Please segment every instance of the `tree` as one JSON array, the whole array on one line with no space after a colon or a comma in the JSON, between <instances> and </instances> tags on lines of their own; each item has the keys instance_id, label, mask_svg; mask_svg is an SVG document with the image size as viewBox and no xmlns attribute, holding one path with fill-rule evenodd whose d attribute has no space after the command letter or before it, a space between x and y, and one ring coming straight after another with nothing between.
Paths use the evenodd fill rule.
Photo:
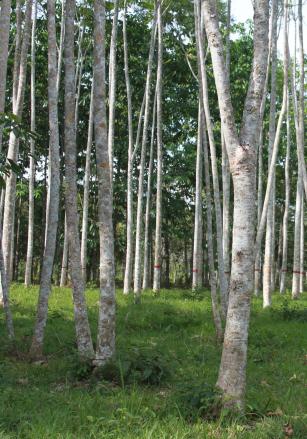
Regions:
<instances>
[{"instance_id":1,"label":"tree","mask_svg":"<svg viewBox=\"0 0 307 439\"><path fill-rule=\"evenodd\" d=\"M225 138L231 173L233 178L234 196L233 238L232 251L232 268L230 284L229 301L222 356L218 381L218 385L222 390L225 396L225 403L236 409L242 409L244 404L245 381L247 354L247 340L249 323L251 295L253 287L254 269L254 227L256 199L255 187L256 175L257 137L260 128L259 123L261 101L264 90L265 77L267 65L268 41L268 27L269 6L267 0L255 0L254 5L254 56L251 76L243 113L241 128L239 137L236 129L223 51L222 37L219 28L216 6L212 0L202 0L206 33L211 52L212 62L220 109L223 133Z\"/></svg>"},{"instance_id":2,"label":"tree","mask_svg":"<svg viewBox=\"0 0 307 439\"><path fill-rule=\"evenodd\" d=\"M114 242L112 212L112 189L110 177L110 169L112 165L109 154L108 147L106 118L105 73L105 1L94 0L94 64L93 68L94 80L94 125L98 184L98 213L100 248L100 292L98 326L96 354L94 362L98 365L102 365L112 358L115 352L115 284L114 261Z\"/></svg>"}]
</instances>

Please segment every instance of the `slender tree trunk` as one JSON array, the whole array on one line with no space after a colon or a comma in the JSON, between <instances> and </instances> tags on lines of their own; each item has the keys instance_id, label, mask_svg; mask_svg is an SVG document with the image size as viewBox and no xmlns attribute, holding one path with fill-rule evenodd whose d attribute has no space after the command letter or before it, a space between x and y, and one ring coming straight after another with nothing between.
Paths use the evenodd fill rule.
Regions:
<instances>
[{"instance_id":1,"label":"slender tree trunk","mask_svg":"<svg viewBox=\"0 0 307 439\"><path fill-rule=\"evenodd\" d=\"M143 225L143 198L144 178L146 154L150 108L150 94L152 74L154 51L156 36L157 11L155 8L154 18L152 24L151 38L150 45L145 92L145 101L144 116L143 131L140 166L138 184L138 193L137 212L136 223L135 256L134 279L134 287L135 301L139 303L141 292L141 254L142 233Z\"/></svg>"},{"instance_id":2,"label":"slender tree trunk","mask_svg":"<svg viewBox=\"0 0 307 439\"><path fill-rule=\"evenodd\" d=\"M0 19L0 113L3 113L5 109L6 84L7 72L8 53L9 39L10 27L11 5L11 0L2 0L1 4ZM0 126L0 153L2 150L2 126Z\"/></svg>"},{"instance_id":3,"label":"slender tree trunk","mask_svg":"<svg viewBox=\"0 0 307 439\"><path fill-rule=\"evenodd\" d=\"M205 176L206 198L207 231L208 259L210 278L211 298L213 318L214 322L217 340L222 343L223 339L223 329L221 315L219 307L219 303L217 293L217 289L215 272L214 261L213 233L212 222L212 202L211 195L210 172L209 160L208 151L208 144L205 130L205 126L204 122L205 120L204 111L201 107L201 116L200 120L202 127L202 134L203 132L202 142L204 154L204 172Z\"/></svg>"},{"instance_id":4,"label":"slender tree trunk","mask_svg":"<svg viewBox=\"0 0 307 439\"><path fill-rule=\"evenodd\" d=\"M29 188L29 203L28 226L28 233L27 252L25 274L25 285L30 286L32 279L33 244L34 236L34 194L35 172L35 162L34 158L35 150L35 142L33 138L30 139L30 151ZM35 98L35 37L36 27L37 5L36 0L34 0L34 7L32 27L31 48L31 131L34 132L36 128L35 118L36 116L35 107L36 103Z\"/></svg>"},{"instance_id":5,"label":"slender tree trunk","mask_svg":"<svg viewBox=\"0 0 307 439\"><path fill-rule=\"evenodd\" d=\"M274 263L273 252L274 233L273 232L274 226L273 222L274 214L274 207L275 169L274 171L272 189L270 192L267 214L266 228L265 249L263 271L263 307L271 306L271 299L272 287L271 283L272 271L272 263ZM278 34L277 30L278 14L278 4L277 0L272 0L272 33L271 72L270 110L269 133L269 169L272 158L272 153L275 137L276 125L275 121L276 117L276 100L277 88L276 84L277 72L277 44Z\"/></svg>"},{"instance_id":6,"label":"slender tree trunk","mask_svg":"<svg viewBox=\"0 0 307 439\"><path fill-rule=\"evenodd\" d=\"M301 216L303 193L303 185L301 171L299 168L297 184L296 200L295 215L294 238L294 245L293 266L292 289L292 299L298 299L300 294L300 276L301 272L300 255L300 250L301 238L300 234L301 230Z\"/></svg>"},{"instance_id":7,"label":"slender tree trunk","mask_svg":"<svg viewBox=\"0 0 307 439\"><path fill-rule=\"evenodd\" d=\"M14 328L12 315L10 307L9 299L9 295L7 283L7 278L5 270L4 263L2 247L2 229L0 229L0 291L2 299L2 303L4 310L6 321L6 325L9 339L13 340L15 336L14 332Z\"/></svg>"},{"instance_id":8,"label":"slender tree trunk","mask_svg":"<svg viewBox=\"0 0 307 439\"><path fill-rule=\"evenodd\" d=\"M119 0L114 0L114 10L111 39L109 61L109 113L108 124L109 122L108 131L108 147L110 163L111 164L110 171L111 184L113 188L113 166L114 144L115 113L116 95L116 76L117 64L116 60L117 42L118 19L119 5Z\"/></svg>"},{"instance_id":9,"label":"slender tree trunk","mask_svg":"<svg viewBox=\"0 0 307 439\"><path fill-rule=\"evenodd\" d=\"M201 121L202 103L199 102L198 128L196 162L196 180L195 203L194 235L193 258L193 266L192 289L195 290L202 287L203 273L202 274L203 262L203 256L202 249L203 245L202 240L203 233L202 210L202 180L203 172L202 174L203 164L203 125Z\"/></svg>"},{"instance_id":10,"label":"slender tree trunk","mask_svg":"<svg viewBox=\"0 0 307 439\"><path fill-rule=\"evenodd\" d=\"M301 226L300 235L300 293L302 294L304 291L304 279L305 275L304 270L304 243L304 197L302 193L301 210L301 219L300 228Z\"/></svg>"},{"instance_id":11,"label":"slender tree trunk","mask_svg":"<svg viewBox=\"0 0 307 439\"><path fill-rule=\"evenodd\" d=\"M12 171L6 182L5 203L4 207L3 230L3 247L5 271L7 275L7 279L8 289L11 276L11 259L13 252L14 228L15 209L16 187L16 176ZM15 100L13 97L13 112L20 120L22 116L26 79L28 49L31 32L32 0L27 0L26 6L25 19L21 49L17 92ZM19 141L13 130L10 134L9 145L7 156L7 158L16 162L18 157Z\"/></svg>"},{"instance_id":12,"label":"slender tree trunk","mask_svg":"<svg viewBox=\"0 0 307 439\"><path fill-rule=\"evenodd\" d=\"M223 251L224 267L227 285L229 285L230 275L230 183L231 185L230 175L229 162L227 154L226 146L223 134L221 132L222 148L222 175L223 197ZM231 13L231 0L228 0L227 9L227 20L226 43L226 59L225 59L228 78L230 79L230 35Z\"/></svg>"},{"instance_id":13,"label":"slender tree trunk","mask_svg":"<svg viewBox=\"0 0 307 439\"><path fill-rule=\"evenodd\" d=\"M149 283L150 267L149 263L150 245L149 240L150 236L150 218L151 208L152 186L153 163L154 157L154 145L155 139L156 117L157 89L156 90L154 101L152 120L151 140L149 164L148 168L147 191L146 203L145 222L144 245L144 253L143 276L143 282L142 289L144 290L149 288Z\"/></svg>"},{"instance_id":14,"label":"slender tree trunk","mask_svg":"<svg viewBox=\"0 0 307 439\"><path fill-rule=\"evenodd\" d=\"M252 72L243 113L241 130L239 139L236 129L223 51L222 37L219 28L217 11L214 0L202 0L206 32L210 48L223 129L234 186L234 212L233 225L232 268L230 284L229 302L221 363L218 381L218 385L222 390L225 396L225 404L235 409L242 409L244 405L244 400L246 376L247 344L250 312L250 303L254 280L254 237L254 226L256 215L256 165L258 142L261 100L264 90L268 53L269 5L267 0L254 0L254 51Z\"/></svg>"},{"instance_id":15,"label":"slender tree trunk","mask_svg":"<svg viewBox=\"0 0 307 439\"><path fill-rule=\"evenodd\" d=\"M61 79L61 75L63 60L63 48L64 44L65 28L65 0L62 0L61 22L60 40L58 53L57 72L57 81L56 85L58 93L59 93L60 83Z\"/></svg>"},{"instance_id":16,"label":"slender tree trunk","mask_svg":"<svg viewBox=\"0 0 307 439\"><path fill-rule=\"evenodd\" d=\"M286 290L286 280L288 257L288 225L289 217L290 195L290 189L291 191L290 182L290 149L291 145L290 114L289 93L288 89L287 96L287 147L285 165L285 204L283 220L283 236L282 259L281 269L280 286L280 293L284 294Z\"/></svg>"},{"instance_id":17,"label":"slender tree trunk","mask_svg":"<svg viewBox=\"0 0 307 439\"><path fill-rule=\"evenodd\" d=\"M54 261L58 223L59 200L60 178L59 134L58 119L58 94L56 85L57 75L56 33L55 10L55 0L48 0L47 6L48 10L48 93L49 115L49 128L50 132L49 145L49 171L50 177L49 184L50 204L49 204L45 246L43 260L43 264L41 276L36 321L30 352L33 359L41 356L43 351L44 330L47 322L48 305L48 301L51 289L52 276Z\"/></svg>"},{"instance_id":18,"label":"slender tree trunk","mask_svg":"<svg viewBox=\"0 0 307 439\"><path fill-rule=\"evenodd\" d=\"M159 292L161 287L161 275L162 253L162 195L163 173L163 109L162 105L163 79L163 33L162 10L162 3L160 0L158 3L158 54L157 77L157 180L156 203L156 218L155 241L154 269L153 288L153 292Z\"/></svg>"},{"instance_id":19,"label":"slender tree trunk","mask_svg":"<svg viewBox=\"0 0 307 439\"><path fill-rule=\"evenodd\" d=\"M75 76L74 53L74 31L75 9L75 0L66 0L66 7L65 32L64 50L65 70L65 119L64 123L65 137L65 198L69 253L69 262L73 293L75 321L78 350L80 355L84 357L93 358L94 354L90 330L84 293L85 289L81 269L81 260L78 217L77 196L76 147L75 114Z\"/></svg>"},{"instance_id":20,"label":"slender tree trunk","mask_svg":"<svg viewBox=\"0 0 307 439\"><path fill-rule=\"evenodd\" d=\"M92 84L89 115L88 130L85 171L84 180L83 205L82 225L81 242L81 262L82 272L84 283L86 283L87 265L87 247L88 225L89 198L90 186L91 160L91 153L93 138L93 124L94 112L93 102L94 84Z\"/></svg>"},{"instance_id":21,"label":"slender tree trunk","mask_svg":"<svg viewBox=\"0 0 307 439\"><path fill-rule=\"evenodd\" d=\"M63 250L61 267L60 286L60 287L64 287L67 285L67 281L68 261L68 239L67 222L66 213L65 211L64 222L64 237Z\"/></svg>"},{"instance_id":22,"label":"slender tree trunk","mask_svg":"<svg viewBox=\"0 0 307 439\"><path fill-rule=\"evenodd\" d=\"M228 288L224 265L223 250L223 228L222 213L220 199L219 180L217 164L216 150L211 115L209 105L207 75L205 65L205 58L203 46L204 37L201 22L201 18L199 18L196 23L197 29L197 47L200 66L202 93L203 105L205 114L211 158L213 189L216 222L217 248L218 260L218 270L220 286L221 303L222 307L223 318L226 318L228 298ZM196 0L196 11L200 10L200 1ZM196 12L196 18L198 15Z\"/></svg>"}]
</instances>

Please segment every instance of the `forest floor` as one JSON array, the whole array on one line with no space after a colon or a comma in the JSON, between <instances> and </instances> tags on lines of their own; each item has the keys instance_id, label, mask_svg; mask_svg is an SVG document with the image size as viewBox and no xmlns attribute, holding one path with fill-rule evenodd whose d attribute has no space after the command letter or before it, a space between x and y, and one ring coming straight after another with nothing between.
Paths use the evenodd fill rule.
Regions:
<instances>
[{"instance_id":1,"label":"forest floor","mask_svg":"<svg viewBox=\"0 0 307 439\"><path fill-rule=\"evenodd\" d=\"M26 359L35 317L38 287L28 288L14 284L11 291L17 338L17 344L14 348L7 342L2 312L0 322L0 439L16 438L37 439L99 438L114 439L253 438L307 438L307 294L294 304L288 295L285 299L275 295L272 310L262 310L260 299L254 299L251 321L247 391L247 416L230 420L226 412L218 416L218 396L214 391L221 351L215 341L209 292L193 294L187 290L162 291L157 298L149 291L143 295L142 304L135 306L132 297L124 297L118 290L117 299L117 358L113 364L98 373L78 361L76 354L71 293L69 289L55 288L50 301L49 319L46 331L45 360L33 365ZM93 334L96 332L98 289L87 289L89 313Z\"/></svg>"}]
</instances>

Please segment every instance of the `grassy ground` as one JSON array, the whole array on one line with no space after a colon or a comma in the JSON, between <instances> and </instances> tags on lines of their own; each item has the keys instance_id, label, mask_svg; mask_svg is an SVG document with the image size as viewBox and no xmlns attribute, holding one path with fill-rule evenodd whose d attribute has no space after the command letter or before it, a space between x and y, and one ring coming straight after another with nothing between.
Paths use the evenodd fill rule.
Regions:
<instances>
[{"instance_id":1,"label":"grassy ground","mask_svg":"<svg viewBox=\"0 0 307 439\"><path fill-rule=\"evenodd\" d=\"M156 298L149 292L144 295L141 306L134 306L130 297L126 298L118 291L117 342L118 358L113 370L104 371L105 380L98 376L93 376L85 366L79 363L76 357L72 316L71 294L68 289L55 289L51 299L49 318L46 334L46 363L30 364L26 357L34 322L38 288L27 289L16 284L12 288L13 309L17 336L17 350L8 345L5 335L5 328L2 313L0 324L0 438L25 438L29 439L60 438L152 439L213 438L307 438L307 296L296 303L275 296L273 310L262 310L260 300L254 300L252 313L247 386L247 417L230 422L225 416L215 419L212 411L213 387L216 380L221 350L215 343L209 294L195 298L185 291L164 291ZM94 335L96 327L98 291L90 289L87 293L91 323Z\"/></svg>"}]
</instances>

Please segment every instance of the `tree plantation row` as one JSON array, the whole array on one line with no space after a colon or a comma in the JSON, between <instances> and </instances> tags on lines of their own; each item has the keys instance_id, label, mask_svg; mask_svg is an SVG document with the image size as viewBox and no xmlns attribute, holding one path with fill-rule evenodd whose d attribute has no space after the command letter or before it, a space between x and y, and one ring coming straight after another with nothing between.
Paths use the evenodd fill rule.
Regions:
<instances>
[{"instance_id":1,"label":"tree plantation row","mask_svg":"<svg viewBox=\"0 0 307 439\"><path fill-rule=\"evenodd\" d=\"M290 295L293 300L301 300L306 287L305 240L307 180L304 143L305 89L304 21L302 0L254 0L252 20L238 24L232 15L232 1L196 0L108 1L2 0L0 14L0 136L1 160L0 241L1 299L6 320L8 338L14 343L15 335L10 286L22 281L27 288L38 283L39 291L36 314L28 356L34 362L43 357L50 294L55 285L71 287L78 354L99 369L115 357L117 332L115 286L122 289L124 295L134 295L135 307L142 302L142 291L151 290L158 296L161 289L175 287L188 288L197 294L209 288L216 341L222 348L217 387L222 393L224 406L236 411L244 411L249 326L252 296L262 297L263 308L272 307L272 294ZM93 341L85 295L86 285L99 287L97 339Z\"/></svg>"}]
</instances>

